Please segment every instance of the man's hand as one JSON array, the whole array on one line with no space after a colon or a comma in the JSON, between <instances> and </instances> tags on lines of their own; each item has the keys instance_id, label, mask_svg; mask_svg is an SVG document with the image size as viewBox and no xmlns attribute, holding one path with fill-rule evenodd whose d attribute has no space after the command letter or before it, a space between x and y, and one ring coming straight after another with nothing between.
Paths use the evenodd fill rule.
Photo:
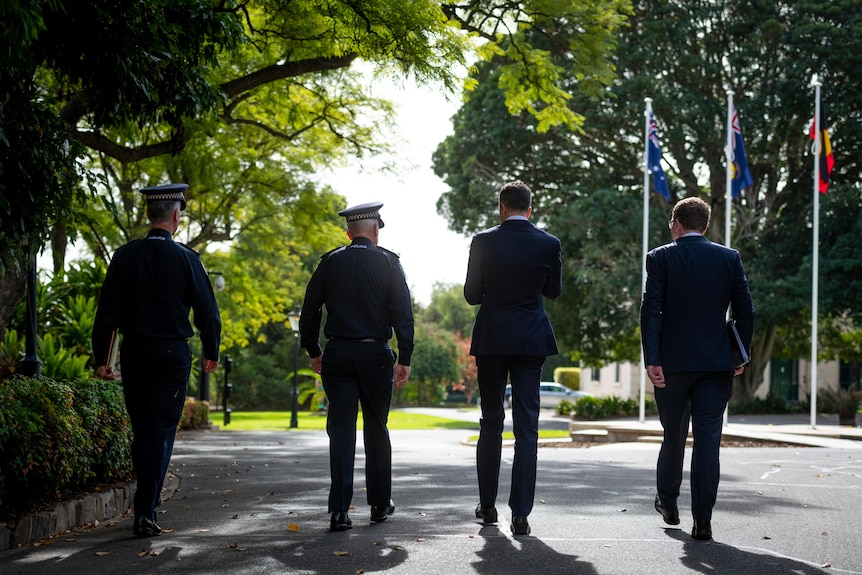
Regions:
<instances>
[{"instance_id":1,"label":"man's hand","mask_svg":"<svg viewBox=\"0 0 862 575\"><path fill-rule=\"evenodd\" d=\"M313 371L317 374L321 374L322 364L322 354L318 356L310 359L310 364Z\"/></svg>"},{"instance_id":2,"label":"man's hand","mask_svg":"<svg viewBox=\"0 0 862 575\"><path fill-rule=\"evenodd\" d=\"M209 360L211 359L204 358L204 369L205 373L212 373L217 369L219 365L219 361Z\"/></svg>"},{"instance_id":3,"label":"man's hand","mask_svg":"<svg viewBox=\"0 0 862 575\"><path fill-rule=\"evenodd\" d=\"M104 365L97 367L97 375L100 379L111 380L115 380L115 375L113 369Z\"/></svg>"},{"instance_id":4,"label":"man's hand","mask_svg":"<svg viewBox=\"0 0 862 575\"><path fill-rule=\"evenodd\" d=\"M398 364L395 369L394 376L394 385L395 389L400 390L406 383L410 375L411 367L400 364Z\"/></svg>"},{"instance_id":5,"label":"man's hand","mask_svg":"<svg viewBox=\"0 0 862 575\"><path fill-rule=\"evenodd\" d=\"M659 388L663 388L666 386L665 379L662 366L647 365L647 372L648 376L654 387Z\"/></svg>"},{"instance_id":6,"label":"man's hand","mask_svg":"<svg viewBox=\"0 0 862 575\"><path fill-rule=\"evenodd\" d=\"M736 376L740 375L744 372L745 366L741 366L734 369L734 376Z\"/></svg>"}]
</instances>

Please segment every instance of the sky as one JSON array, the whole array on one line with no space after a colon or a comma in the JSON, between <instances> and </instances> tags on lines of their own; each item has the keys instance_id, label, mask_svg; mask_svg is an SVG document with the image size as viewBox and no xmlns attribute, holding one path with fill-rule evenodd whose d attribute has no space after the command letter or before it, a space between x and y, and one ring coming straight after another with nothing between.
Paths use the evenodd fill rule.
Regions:
<instances>
[{"instance_id":1,"label":"sky","mask_svg":"<svg viewBox=\"0 0 862 575\"><path fill-rule=\"evenodd\" d=\"M414 301L427 307L435 282L462 285L465 279L470 239L448 229L446 220L437 214L436 201L449 188L432 172L431 156L436 148L452 131L451 118L459 107L458 98L447 99L443 92L436 92L431 88L409 84L401 88L382 80L375 80L372 89L373 96L389 99L396 107L398 125L393 136L399 139L395 161L404 168L397 173L378 172L371 167L360 170L355 163L336 171L330 179L325 180L335 191L346 198L348 206L375 201L384 202L380 212L386 226L380 231L379 245L399 255Z\"/></svg>"}]
</instances>

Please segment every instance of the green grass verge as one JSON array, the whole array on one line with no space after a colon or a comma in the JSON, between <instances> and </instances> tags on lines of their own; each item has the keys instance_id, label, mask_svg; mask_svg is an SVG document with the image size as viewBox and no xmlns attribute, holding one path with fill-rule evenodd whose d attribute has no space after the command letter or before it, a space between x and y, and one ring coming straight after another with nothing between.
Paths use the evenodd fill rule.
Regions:
<instances>
[{"instance_id":1,"label":"green grass verge","mask_svg":"<svg viewBox=\"0 0 862 575\"><path fill-rule=\"evenodd\" d=\"M567 430L539 430L538 435L539 439L558 439L563 438L568 439L571 433ZM515 438L513 432L504 432L502 436L503 440L514 440ZM477 441L479 437L478 435L472 435L468 437L468 441L473 442Z\"/></svg>"},{"instance_id":2,"label":"green grass verge","mask_svg":"<svg viewBox=\"0 0 862 575\"><path fill-rule=\"evenodd\" d=\"M223 431L290 431L291 411L238 411L231 414L231 422L227 426L223 425L223 414L219 412L212 412L209 417L213 424L218 425ZM391 410L387 427L391 430L446 429L460 429L473 430L478 429L478 421L473 422ZM326 414L322 412L299 411L297 420L299 430L325 430L326 420ZM357 422L357 429L362 429L362 417L360 412Z\"/></svg>"}]
</instances>

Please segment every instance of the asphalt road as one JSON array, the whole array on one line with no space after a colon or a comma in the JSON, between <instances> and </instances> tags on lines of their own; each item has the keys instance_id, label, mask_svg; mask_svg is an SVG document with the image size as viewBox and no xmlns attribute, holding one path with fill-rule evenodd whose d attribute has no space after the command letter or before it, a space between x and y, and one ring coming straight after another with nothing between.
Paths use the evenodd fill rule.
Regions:
<instances>
[{"instance_id":1,"label":"asphalt road","mask_svg":"<svg viewBox=\"0 0 862 575\"><path fill-rule=\"evenodd\" d=\"M342 534L328 532L328 441L324 432L241 433L217 431L185 433L178 439L172 464L172 490L158 519L166 534L149 540L131 537L132 518L124 517L64 535L42 545L0 552L0 573L34 575L64 573L349 574L382 572L395 574L526 573L549 574L647 574L708 573L713 574L862 573L862 450L826 448L726 448L722 450L722 481L713 520L713 542L692 541L687 492L680 498L681 528L667 528L653 508L656 444L623 443L586 448L540 448L536 506L530 518L532 535L514 538L509 531L508 491L512 449L505 449L499 496L500 526L483 528L472 515L476 504L475 448L462 442L469 431L392 431L395 515L384 523L371 525L362 487L364 458L361 441L357 451L357 490L351 515L355 528Z\"/></svg>"}]
</instances>

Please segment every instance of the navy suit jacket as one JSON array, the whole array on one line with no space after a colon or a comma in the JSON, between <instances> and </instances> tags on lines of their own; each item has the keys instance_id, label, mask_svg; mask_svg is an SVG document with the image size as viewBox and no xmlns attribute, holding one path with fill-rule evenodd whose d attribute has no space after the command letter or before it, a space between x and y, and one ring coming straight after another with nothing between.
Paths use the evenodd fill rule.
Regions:
<instances>
[{"instance_id":1,"label":"navy suit jacket","mask_svg":"<svg viewBox=\"0 0 862 575\"><path fill-rule=\"evenodd\" d=\"M726 325L726 314L729 304L744 345L749 350L753 334L755 313L742 261L737 251L712 242L701 235L679 238L674 242L650 251L646 259L647 279L641 307L641 325L644 356L646 365L662 366L665 372L715 371L720 372L733 371L734 367Z\"/></svg>"},{"instance_id":2,"label":"navy suit jacket","mask_svg":"<svg viewBox=\"0 0 862 575\"><path fill-rule=\"evenodd\" d=\"M474 322L470 354L475 355L525 355L546 356L559 353L552 327L545 311L542 297L555 298L560 295L562 287L561 245L558 238L537 228L527 220L510 219L497 226L476 234L472 240L464 289L465 299L472 305L481 304Z\"/></svg>"}]
</instances>

